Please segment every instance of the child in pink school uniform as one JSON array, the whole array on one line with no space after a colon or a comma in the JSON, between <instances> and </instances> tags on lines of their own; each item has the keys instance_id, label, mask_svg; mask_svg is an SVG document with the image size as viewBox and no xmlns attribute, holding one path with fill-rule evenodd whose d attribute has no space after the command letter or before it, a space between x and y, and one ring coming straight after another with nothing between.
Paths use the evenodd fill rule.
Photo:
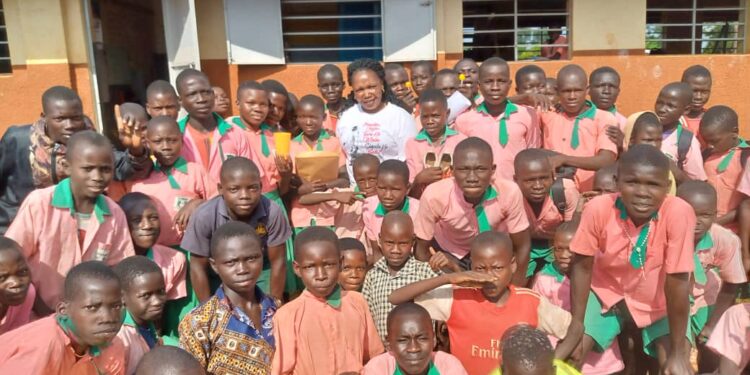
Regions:
<instances>
[{"instance_id":1,"label":"child in pink school uniform","mask_svg":"<svg viewBox=\"0 0 750 375\"><path fill-rule=\"evenodd\" d=\"M692 92L690 87L687 83L673 82L664 86L657 97L654 111L662 124L663 130L661 151L677 163L678 168L684 172L689 179L705 181L707 177L703 165L703 161L700 144L695 134L688 130L684 124L683 115L690 106ZM682 138L689 139L682 142L689 145L684 152L684 158L680 151L680 144Z\"/></svg>"},{"instance_id":2,"label":"child in pink school uniform","mask_svg":"<svg viewBox=\"0 0 750 375\"><path fill-rule=\"evenodd\" d=\"M420 117L423 129L413 138L408 140L406 144L406 160L412 185L410 195L416 198L420 196L425 187L432 183L440 180L446 176L446 171L441 164L445 157L448 161L447 165L448 169L452 163L453 151L456 145L467 137L447 125L447 120L449 113L445 96L438 89L427 89L420 98ZM428 165L428 154L434 155L431 159L432 164Z\"/></svg>"},{"instance_id":3,"label":"child in pink school uniform","mask_svg":"<svg viewBox=\"0 0 750 375\"><path fill-rule=\"evenodd\" d=\"M415 221L419 207L419 200L407 196L410 187L409 180L409 171L406 163L392 158L380 164L377 174L376 195L365 199L362 215L367 238L373 250L373 258L376 262L382 255L378 241L381 225L384 217L389 211L399 210L411 216Z\"/></svg>"},{"instance_id":4,"label":"child in pink school uniform","mask_svg":"<svg viewBox=\"0 0 750 375\"><path fill-rule=\"evenodd\" d=\"M617 120L610 112L599 110L593 102L586 100L586 89L588 85L586 73L580 66L571 64L565 66L558 72L557 79L560 112L550 111L541 113L541 127L544 135L543 142L544 148L559 153L552 158L554 168L562 166L576 169L574 180L579 191L584 192L591 190L595 171L602 167L613 163L617 157L618 147L610 138L607 133L608 126L618 126Z\"/></svg>"},{"instance_id":5,"label":"child in pink school uniform","mask_svg":"<svg viewBox=\"0 0 750 375\"><path fill-rule=\"evenodd\" d=\"M230 158L238 156L252 158L254 154L242 131L223 119L219 115L212 111L215 99L211 84L207 76L203 73L194 69L186 69L179 74L176 80L176 86L182 107L186 110L187 116L178 121L179 129L183 136L183 145L181 155L186 161L198 163L203 166L213 180L218 181L222 163Z\"/></svg>"},{"instance_id":6,"label":"child in pink school uniform","mask_svg":"<svg viewBox=\"0 0 750 375\"><path fill-rule=\"evenodd\" d=\"M51 313L60 300L62 283L69 270L75 265L88 260L97 260L113 265L134 253L125 215L116 203L103 194L113 175L113 147L107 138L93 131L81 131L70 137L66 157L69 167L69 177L54 186L33 191L23 203L6 236L16 241L21 247L31 270L32 280L37 291L37 312L43 315Z\"/></svg>"},{"instance_id":7,"label":"child in pink school uniform","mask_svg":"<svg viewBox=\"0 0 750 375\"><path fill-rule=\"evenodd\" d=\"M552 304L561 307L567 311L571 310L570 295L571 282L569 276L570 265L572 257L569 246L577 227L576 223L567 222L558 226L554 234L553 247L554 261L546 264L537 275L532 289L549 300ZM583 363L582 372L588 375L604 375L616 373L623 370L624 366L617 341L613 341L613 345L602 352L590 352ZM550 335L550 340L554 343L558 340Z\"/></svg>"},{"instance_id":8,"label":"child in pink school uniform","mask_svg":"<svg viewBox=\"0 0 750 375\"><path fill-rule=\"evenodd\" d=\"M476 109L465 112L456 119L455 129L469 137L479 137L491 145L494 163L497 167L496 172L497 177L513 180L513 161L517 153L526 148L537 148L541 146L541 135L538 117L535 110L528 107L511 102L507 97L512 83L509 66L505 61L499 58L491 58L484 61L479 69L479 89L484 100Z\"/></svg>"},{"instance_id":9,"label":"child in pink school uniform","mask_svg":"<svg viewBox=\"0 0 750 375\"><path fill-rule=\"evenodd\" d=\"M367 240L363 218L363 214L364 200L358 200L352 204L340 206L334 220L335 230L336 234L339 238L350 237L358 240L364 244L368 260L368 264L372 265L378 259L373 259L373 251L370 242ZM352 162L352 169L354 178L356 185L353 191L358 194L358 198L366 199L371 197L376 196L376 188L378 172L380 161L376 156L369 154L361 154Z\"/></svg>"},{"instance_id":10,"label":"child in pink school uniform","mask_svg":"<svg viewBox=\"0 0 750 375\"><path fill-rule=\"evenodd\" d=\"M29 268L19 245L15 241L0 235L0 335L24 325L30 321L34 302L36 298L36 292L31 282L31 276Z\"/></svg>"},{"instance_id":11,"label":"child in pink school uniform","mask_svg":"<svg viewBox=\"0 0 750 375\"><path fill-rule=\"evenodd\" d=\"M188 161L181 156L183 141L177 122L166 116L159 116L149 121L146 133L146 140L154 160L154 168L146 179L131 182L130 191L143 193L152 197L157 206L161 223L161 232L158 243L167 246L174 246L179 245L189 219L192 214L199 205L217 194L217 184L206 172L202 166L196 163Z\"/></svg>"},{"instance_id":12,"label":"child in pink school uniform","mask_svg":"<svg viewBox=\"0 0 750 375\"><path fill-rule=\"evenodd\" d=\"M297 192L298 196L293 199L291 210L291 219L296 233L309 226L326 226L333 227L336 214L341 204L354 203L354 192L339 192L333 189L348 187L349 181L345 175L340 174L338 179L330 181L303 181ZM323 100L313 95L308 95L301 98L297 112L297 123L302 132L291 141L290 148L290 155L296 172L296 160L297 156L306 152L317 151L333 152L339 155L339 171L345 173L344 159L338 139L322 127L325 112Z\"/></svg>"},{"instance_id":13,"label":"child in pink school uniform","mask_svg":"<svg viewBox=\"0 0 750 375\"><path fill-rule=\"evenodd\" d=\"M704 345L723 313L734 304L737 293L741 286L747 282L747 277L743 267L740 240L733 232L715 223L717 216L717 191L705 181L688 181L681 184L677 191L677 196L691 205L696 215L695 241L695 269L693 277L691 315L690 320L692 333L697 339L699 354L699 369L701 373L712 371L711 364L713 355L705 349Z\"/></svg>"},{"instance_id":14,"label":"child in pink school uniform","mask_svg":"<svg viewBox=\"0 0 750 375\"><path fill-rule=\"evenodd\" d=\"M123 298L126 307L124 320L116 339L121 343L125 352L126 374L130 375L134 374L141 359L147 352L163 343L157 326L162 317L167 297L165 289L165 279L159 266L148 258L140 255L126 258L115 266L114 270L121 282Z\"/></svg>"}]
</instances>

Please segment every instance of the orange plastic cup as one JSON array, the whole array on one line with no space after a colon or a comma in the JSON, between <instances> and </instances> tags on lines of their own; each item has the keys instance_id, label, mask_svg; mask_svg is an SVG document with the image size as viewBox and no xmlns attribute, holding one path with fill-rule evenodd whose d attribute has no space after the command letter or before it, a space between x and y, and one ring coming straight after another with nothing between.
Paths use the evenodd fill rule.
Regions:
<instances>
[{"instance_id":1,"label":"orange plastic cup","mask_svg":"<svg viewBox=\"0 0 750 375\"><path fill-rule=\"evenodd\" d=\"M274 136L276 155L281 156L289 156L291 136L291 133L287 132L275 132Z\"/></svg>"}]
</instances>

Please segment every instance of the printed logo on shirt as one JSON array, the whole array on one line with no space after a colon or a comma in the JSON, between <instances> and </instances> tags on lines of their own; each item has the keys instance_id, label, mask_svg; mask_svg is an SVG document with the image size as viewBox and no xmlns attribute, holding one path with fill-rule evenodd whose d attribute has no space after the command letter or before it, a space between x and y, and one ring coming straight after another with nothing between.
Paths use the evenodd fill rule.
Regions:
<instances>
[{"instance_id":1,"label":"printed logo on shirt","mask_svg":"<svg viewBox=\"0 0 750 375\"><path fill-rule=\"evenodd\" d=\"M106 261L109 255L109 249L108 249L104 247L99 247L94 254L93 260L98 261Z\"/></svg>"},{"instance_id":2,"label":"printed logo on shirt","mask_svg":"<svg viewBox=\"0 0 750 375\"><path fill-rule=\"evenodd\" d=\"M471 356L475 358L488 359L492 359L499 360L501 351L501 343L499 339L490 339L489 346L471 345Z\"/></svg>"},{"instance_id":3,"label":"printed logo on shirt","mask_svg":"<svg viewBox=\"0 0 750 375\"><path fill-rule=\"evenodd\" d=\"M175 197L174 206L174 210L177 211L183 208L190 200L190 198L185 197L181 197L177 196L179 197Z\"/></svg>"},{"instance_id":4,"label":"printed logo on shirt","mask_svg":"<svg viewBox=\"0 0 750 375\"><path fill-rule=\"evenodd\" d=\"M263 237L267 235L267 229L264 223L258 223L256 226L256 233L259 237Z\"/></svg>"}]
</instances>

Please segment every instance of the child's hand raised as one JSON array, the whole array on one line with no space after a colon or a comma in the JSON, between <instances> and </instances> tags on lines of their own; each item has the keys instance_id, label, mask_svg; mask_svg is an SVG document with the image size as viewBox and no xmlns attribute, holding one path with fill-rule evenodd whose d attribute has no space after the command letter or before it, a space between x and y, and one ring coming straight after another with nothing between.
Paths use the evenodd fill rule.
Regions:
<instances>
[{"instance_id":1,"label":"child's hand raised","mask_svg":"<svg viewBox=\"0 0 750 375\"><path fill-rule=\"evenodd\" d=\"M439 167L430 167L424 169L415 176L414 181L415 184L421 184L428 185L434 182L441 180L443 176L443 170Z\"/></svg>"},{"instance_id":2,"label":"child's hand raised","mask_svg":"<svg viewBox=\"0 0 750 375\"><path fill-rule=\"evenodd\" d=\"M292 165L291 161L288 157L276 155L274 156L277 169L280 175L291 175L292 173Z\"/></svg>"},{"instance_id":3,"label":"child's hand raised","mask_svg":"<svg viewBox=\"0 0 750 375\"><path fill-rule=\"evenodd\" d=\"M497 281L497 277L484 273L473 271L464 271L462 272L452 273L447 275L451 284L463 287L474 288L482 288L485 284L492 283Z\"/></svg>"},{"instance_id":4,"label":"child's hand raised","mask_svg":"<svg viewBox=\"0 0 750 375\"><path fill-rule=\"evenodd\" d=\"M141 134L144 129L141 129L137 120L132 116L128 114L123 119L119 105L115 105L114 110L119 139L123 146L134 152L130 152L136 156L140 156L142 153L142 139Z\"/></svg>"},{"instance_id":5,"label":"child's hand raised","mask_svg":"<svg viewBox=\"0 0 750 375\"><path fill-rule=\"evenodd\" d=\"M462 270L460 266L450 258L446 253L442 252L436 252L431 246L429 249L432 255L428 263L434 272L442 271L447 273L452 272L461 272Z\"/></svg>"}]
</instances>

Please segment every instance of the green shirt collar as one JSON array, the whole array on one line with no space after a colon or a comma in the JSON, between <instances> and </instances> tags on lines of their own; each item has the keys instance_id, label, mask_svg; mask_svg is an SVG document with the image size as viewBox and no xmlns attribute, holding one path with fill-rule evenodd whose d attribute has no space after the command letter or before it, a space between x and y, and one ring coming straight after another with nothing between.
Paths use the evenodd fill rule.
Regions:
<instances>
[{"instance_id":1,"label":"green shirt collar","mask_svg":"<svg viewBox=\"0 0 750 375\"><path fill-rule=\"evenodd\" d=\"M498 194L494 186L490 185L487 190L486 190L482 199L482 202L493 199L497 198Z\"/></svg>"},{"instance_id":2,"label":"green shirt collar","mask_svg":"<svg viewBox=\"0 0 750 375\"><path fill-rule=\"evenodd\" d=\"M378 203L378 204L375 211L374 211L377 216L385 216L387 213L381 203ZM400 210L401 211L407 214L409 214L409 197L405 197L404 202Z\"/></svg>"},{"instance_id":3,"label":"green shirt collar","mask_svg":"<svg viewBox=\"0 0 750 375\"><path fill-rule=\"evenodd\" d=\"M174 164L170 167L165 169L169 170L173 169L177 170L184 174L188 174L188 163L184 158L180 156L176 160ZM164 170L164 168L156 161L154 161L154 168L160 171Z\"/></svg>"},{"instance_id":4,"label":"green shirt collar","mask_svg":"<svg viewBox=\"0 0 750 375\"><path fill-rule=\"evenodd\" d=\"M549 262L544 265L541 271L542 273L550 276L555 277L556 281L559 282L563 282L565 278L565 275L563 275L555 264L554 262Z\"/></svg>"},{"instance_id":5,"label":"green shirt collar","mask_svg":"<svg viewBox=\"0 0 750 375\"><path fill-rule=\"evenodd\" d=\"M428 133L423 128L415 137L416 140L421 141L427 141L431 145L433 144L432 140ZM458 132L451 128L446 125L444 133L441 138L442 140L439 144L443 144L448 137L459 134Z\"/></svg>"},{"instance_id":6,"label":"green shirt collar","mask_svg":"<svg viewBox=\"0 0 750 375\"><path fill-rule=\"evenodd\" d=\"M506 111L503 112L506 113L514 113L518 111L518 107L508 99L506 97ZM482 102L478 107L477 105L476 111L491 116L485 102Z\"/></svg>"},{"instance_id":7,"label":"green shirt collar","mask_svg":"<svg viewBox=\"0 0 750 375\"><path fill-rule=\"evenodd\" d=\"M695 250L698 251L709 250L709 249L713 248L714 244L710 231L707 231L701 238L697 244L696 243Z\"/></svg>"},{"instance_id":8,"label":"green shirt collar","mask_svg":"<svg viewBox=\"0 0 750 375\"><path fill-rule=\"evenodd\" d=\"M217 122L217 128L221 137L228 131L232 128L232 125L225 121L221 116L214 112L212 112L212 115ZM185 117L178 121L179 128L181 133L183 134L185 133L188 121L189 121L190 116L188 113Z\"/></svg>"},{"instance_id":9,"label":"green shirt collar","mask_svg":"<svg viewBox=\"0 0 750 375\"><path fill-rule=\"evenodd\" d=\"M70 184L70 179L66 178L56 185L51 202L52 206L58 208L66 208L70 210L71 216L75 214L75 205ZM94 214L100 224L104 222L104 216L107 215L107 216L111 215L108 205L104 197L100 194L96 198L94 206Z\"/></svg>"},{"instance_id":10,"label":"green shirt collar","mask_svg":"<svg viewBox=\"0 0 750 375\"><path fill-rule=\"evenodd\" d=\"M596 112L597 108L595 104L591 101L586 99L585 103L590 107L575 117L578 119L588 118L589 119L594 119L595 117Z\"/></svg>"},{"instance_id":11,"label":"green shirt collar","mask_svg":"<svg viewBox=\"0 0 750 375\"><path fill-rule=\"evenodd\" d=\"M247 130L248 128L242 121L239 116L236 116L231 119L232 123L243 130ZM263 131L267 130L272 132L273 130L271 126L265 123L261 123L260 127L259 127L261 131Z\"/></svg>"},{"instance_id":12,"label":"green shirt collar","mask_svg":"<svg viewBox=\"0 0 750 375\"><path fill-rule=\"evenodd\" d=\"M433 361L430 361L429 364L428 368L427 375L440 375L440 373L436 367ZM393 374L394 375L402 375L404 374L396 362L396 368Z\"/></svg>"},{"instance_id":13,"label":"green shirt collar","mask_svg":"<svg viewBox=\"0 0 750 375\"><path fill-rule=\"evenodd\" d=\"M327 131L326 129L321 129L318 139L315 141L320 141L322 140L329 139L331 136ZM304 133L300 133L295 137L292 140L301 144L304 142Z\"/></svg>"},{"instance_id":14,"label":"green shirt collar","mask_svg":"<svg viewBox=\"0 0 750 375\"><path fill-rule=\"evenodd\" d=\"M612 105L608 110L608 112L613 113L611 114L616 114L617 112L617 110L616 105Z\"/></svg>"},{"instance_id":15,"label":"green shirt collar","mask_svg":"<svg viewBox=\"0 0 750 375\"><path fill-rule=\"evenodd\" d=\"M337 309L341 307L341 297L342 299L341 293L342 295L340 286L337 285L330 295L326 298L326 303L330 305L332 307Z\"/></svg>"}]
</instances>

